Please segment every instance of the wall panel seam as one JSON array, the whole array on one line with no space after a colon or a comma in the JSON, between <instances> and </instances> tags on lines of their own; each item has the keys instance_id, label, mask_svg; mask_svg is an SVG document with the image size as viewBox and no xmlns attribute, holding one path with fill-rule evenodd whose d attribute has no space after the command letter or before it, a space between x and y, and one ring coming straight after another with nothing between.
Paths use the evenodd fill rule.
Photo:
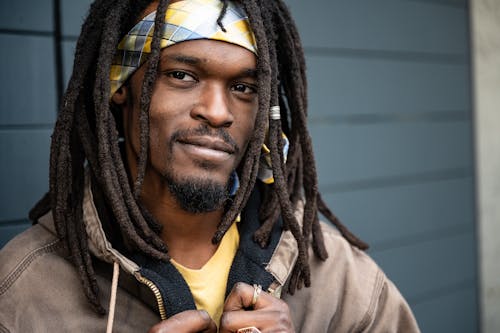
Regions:
<instances>
[{"instance_id":1,"label":"wall panel seam","mask_svg":"<svg viewBox=\"0 0 500 333\"><path fill-rule=\"evenodd\" d=\"M433 289L422 294L411 297L407 297L407 300L411 307L413 307L422 303L428 302L428 301L446 296L466 290L476 290L476 279L474 278L472 279L466 279L448 286L439 288Z\"/></svg>"},{"instance_id":2,"label":"wall panel seam","mask_svg":"<svg viewBox=\"0 0 500 333\"><path fill-rule=\"evenodd\" d=\"M347 192L370 189L395 187L442 181L457 179L464 179L471 178L472 174L472 165L468 166L459 166L451 168L427 171L419 173L412 173L366 179L361 179L350 181L332 183L332 184L322 184L321 179L319 181L321 193L325 195L343 192Z\"/></svg>"},{"instance_id":3,"label":"wall panel seam","mask_svg":"<svg viewBox=\"0 0 500 333\"><path fill-rule=\"evenodd\" d=\"M453 65L469 65L469 60L466 52L462 53L448 53L426 52L394 50L348 48L338 47L319 47L305 46L304 51L306 56L335 57L364 58L369 58L387 60L423 63L431 63Z\"/></svg>"},{"instance_id":4,"label":"wall panel seam","mask_svg":"<svg viewBox=\"0 0 500 333\"><path fill-rule=\"evenodd\" d=\"M377 243L370 244L370 248L369 253L372 254L405 247L417 245L423 243L457 237L473 233L473 221L470 222L472 223L453 226L417 233L392 239L391 240L381 241Z\"/></svg>"}]
</instances>

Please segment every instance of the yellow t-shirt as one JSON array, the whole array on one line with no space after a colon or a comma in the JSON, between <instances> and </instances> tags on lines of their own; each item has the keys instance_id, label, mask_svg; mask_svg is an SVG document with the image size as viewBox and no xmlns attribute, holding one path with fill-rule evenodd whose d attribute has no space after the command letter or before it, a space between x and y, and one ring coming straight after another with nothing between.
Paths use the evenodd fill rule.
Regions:
<instances>
[{"instance_id":1,"label":"yellow t-shirt","mask_svg":"<svg viewBox=\"0 0 500 333\"><path fill-rule=\"evenodd\" d=\"M222 239L218 248L214 254L201 269L190 269L185 267L171 259L172 264L178 269L189 286L198 310L206 310L218 327L221 317L223 308L228 277L231 265L239 245L239 235L236 223L233 223Z\"/></svg>"}]
</instances>

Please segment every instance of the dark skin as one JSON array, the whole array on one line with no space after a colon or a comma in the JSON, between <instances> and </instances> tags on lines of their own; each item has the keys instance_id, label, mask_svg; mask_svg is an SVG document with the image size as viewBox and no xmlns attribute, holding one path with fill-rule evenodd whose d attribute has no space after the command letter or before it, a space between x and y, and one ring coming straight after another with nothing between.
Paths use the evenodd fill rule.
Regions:
<instances>
[{"instance_id":1,"label":"dark skin","mask_svg":"<svg viewBox=\"0 0 500 333\"><path fill-rule=\"evenodd\" d=\"M187 268L200 269L212 256L219 246L210 242L224 212L222 207L210 212L194 214L182 209L166 185L165 172L171 173L175 179L208 179L222 185L226 185L232 172L237 168L243 156L252 133L258 108L258 97L256 93L256 56L245 48L224 42L211 40L198 40L179 43L162 50L158 77L154 87L150 107L150 152L140 199L142 203L163 226L161 238L168 245L170 257ZM262 291L256 304L251 308L254 287L238 282L226 300L220 325L219 332L234 332L243 327L254 326L265 332L294 332L288 307L284 302ZM126 154L131 179L135 179L137 172L137 159L139 152L139 100L145 66L141 66L131 77L129 83L118 90L112 97L113 102L121 107L123 113ZM205 311L192 310L177 314L159 323L150 329L149 333L168 332L217 332L217 326ZM201 135L193 131L201 126L208 127L210 133ZM176 138L173 134L179 131L189 134ZM216 134L222 130L229 141ZM154 3L141 17L155 9Z\"/></svg>"}]
</instances>

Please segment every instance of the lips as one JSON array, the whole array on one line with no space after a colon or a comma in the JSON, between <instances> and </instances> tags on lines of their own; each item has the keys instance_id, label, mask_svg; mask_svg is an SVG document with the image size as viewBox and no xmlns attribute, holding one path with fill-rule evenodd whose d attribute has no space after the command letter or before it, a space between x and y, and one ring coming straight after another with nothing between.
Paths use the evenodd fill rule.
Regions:
<instances>
[{"instance_id":1,"label":"lips","mask_svg":"<svg viewBox=\"0 0 500 333\"><path fill-rule=\"evenodd\" d=\"M223 152L229 154L234 154L236 151L235 147L217 138L204 136L202 137L195 137L179 138L177 141L182 144L195 146L206 149L211 150Z\"/></svg>"}]
</instances>

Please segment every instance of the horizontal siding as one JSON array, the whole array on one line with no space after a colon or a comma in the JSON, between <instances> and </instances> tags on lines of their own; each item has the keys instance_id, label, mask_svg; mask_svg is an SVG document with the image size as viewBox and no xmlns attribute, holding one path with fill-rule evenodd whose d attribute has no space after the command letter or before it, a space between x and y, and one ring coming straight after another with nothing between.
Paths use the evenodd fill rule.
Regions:
<instances>
[{"instance_id":1,"label":"horizontal siding","mask_svg":"<svg viewBox=\"0 0 500 333\"><path fill-rule=\"evenodd\" d=\"M457 290L451 293L437 296L436 297L412 306L414 312L417 318L426 318L427 320L419 322L422 332L443 332L466 333L474 333L479 332L477 312L476 286L473 284L468 286L463 286Z\"/></svg>"},{"instance_id":2,"label":"horizontal siding","mask_svg":"<svg viewBox=\"0 0 500 333\"><path fill-rule=\"evenodd\" d=\"M475 281L477 277L475 258L475 236L471 225L467 230L453 234L443 233L432 235L426 240L412 244L405 244L400 246L382 250L374 250L369 252L374 259L383 267L388 277L392 279L408 300L417 299L422 301L426 298L433 298L435 293L452 285L456 285L466 281Z\"/></svg>"},{"instance_id":3,"label":"horizontal siding","mask_svg":"<svg viewBox=\"0 0 500 333\"><path fill-rule=\"evenodd\" d=\"M465 7L457 7L443 6L437 2L422 2L398 0L382 0L374 1L352 0L317 0L312 3L306 3L300 0L286 0L297 23L305 47L338 48L364 50L377 50L449 54L463 54L468 52L468 46L465 37L467 33L467 26L463 24L467 18L468 13Z\"/></svg>"},{"instance_id":4,"label":"horizontal siding","mask_svg":"<svg viewBox=\"0 0 500 333\"><path fill-rule=\"evenodd\" d=\"M54 56L54 42L52 37L4 34L0 34L0 45L9 45L9 52L2 52L0 56L0 84L2 88L0 103L0 126L26 124L44 124L53 123L56 113L55 75Z\"/></svg>"},{"instance_id":5,"label":"horizontal siding","mask_svg":"<svg viewBox=\"0 0 500 333\"><path fill-rule=\"evenodd\" d=\"M374 250L371 254L397 286L408 301L411 307L418 310L415 315L424 332L474 332L477 325L477 309L476 298L477 278L475 233L473 229L455 233L448 232L432 234L427 240L417 243L401 244L400 246L380 251ZM461 296L461 292L467 287L471 292ZM443 327L453 327L457 329L439 329ZM456 304L457 298L464 303ZM461 297L446 297L446 295L457 296ZM457 323L454 318L460 318ZM431 308L435 311L427 311Z\"/></svg>"},{"instance_id":6,"label":"horizontal siding","mask_svg":"<svg viewBox=\"0 0 500 333\"><path fill-rule=\"evenodd\" d=\"M317 0L314 4L296 0L287 0L296 19L305 48L309 83L309 128L313 140L319 175L319 186L325 200L340 219L353 231L372 246L369 252L400 289L412 307L423 332L475 332L477 327L476 280L476 248L473 198L474 192L472 145L468 25L468 6L466 0L390 0L374 1L342 0Z\"/></svg>"},{"instance_id":7,"label":"horizontal siding","mask_svg":"<svg viewBox=\"0 0 500 333\"><path fill-rule=\"evenodd\" d=\"M38 33L43 32L53 32L53 13L52 0L25 0L23 1L0 1L0 30L14 30L29 31ZM7 44L1 44L5 46Z\"/></svg>"},{"instance_id":8,"label":"horizontal siding","mask_svg":"<svg viewBox=\"0 0 500 333\"><path fill-rule=\"evenodd\" d=\"M20 220L27 217L28 213L31 208L41 197L48 189L48 179L49 149L51 129L39 129L21 130L16 129L11 131L7 130L0 130L0 156L9 156L0 163L0 174L3 175L2 180L2 186L0 187L1 209L0 221Z\"/></svg>"},{"instance_id":9,"label":"horizontal siding","mask_svg":"<svg viewBox=\"0 0 500 333\"><path fill-rule=\"evenodd\" d=\"M359 182L375 178L459 168L467 168L472 166L470 131L470 122L452 122L432 123L384 123L372 125L363 125L351 126L347 124L333 125L326 123L319 124L315 123L311 124L310 129L317 155L320 185L324 190L337 183Z\"/></svg>"},{"instance_id":10,"label":"horizontal siding","mask_svg":"<svg viewBox=\"0 0 500 333\"><path fill-rule=\"evenodd\" d=\"M62 35L66 37L76 37L80 34L81 27L86 16L92 0L81 0L77 1L61 1L61 25Z\"/></svg>"},{"instance_id":11,"label":"horizontal siding","mask_svg":"<svg viewBox=\"0 0 500 333\"><path fill-rule=\"evenodd\" d=\"M69 81L72 73L73 66L74 56L76 45L76 41L70 41L64 40L61 45L62 49L63 67L62 69L63 73L64 87L67 87Z\"/></svg>"},{"instance_id":12,"label":"horizontal siding","mask_svg":"<svg viewBox=\"0 0 500 333\"><path fill-rule=\"evenodd\" d=\"M21 2L0 2L0 43L10 50L1 54L0 79L1 90L0 99L0 154L4 157L0 166L1 181L0 194L0 248L10 239L30 226L27 216L30 209L48 189L48 168L50 136L57 112L56 75L54 48L54 12L52 0L30 0Z\"/></svg>"},{"instance_id":13,"label":"horizontal siding","mask_svg":"<svg viewBox=\"0 0 500 333\"><path fill-rule=\"evenodd\" d=\"M405 1L423 2L427 2L435 5L450 6L456 7L469 9L469 4L468 0L402 0Z\"/></svg>"},{"instance_id":14,"label":"horizontal siding","mask_svg":"<svg viewBox=\"0 0 500 333\"><path fill-rule=\"evenodd\" d=\"M467 64L456 64L420 62L416 60L408 61L385 59L342 56L333 55L328 56L307 55L309 82L310 80L309 110L311 119L317 118L334 117L338 115L349 116L368 114L387 114L400 117L411 114L419 113L446 112L453 114L466 112L470 113L470 95L468 81L469 77Z\"/></svg>"},{"instance_id":15,"label":"horizontal siding","mask_svg":"<svg viewBox=\"0 0 500 333\"><path fill-rule=\"evenodd\" d=\"M15 236L28 228L32 224L27 220L24 220L20 221L15 221L11 223L0 222L0 249L11 239Z\"/></svg>"},{"instance_id":16,"label":"horizontal siding","mask_svg":"<svg viewBox=\"0 0 500 333\"><path fill-rule=\"evenodd\" d=\"M335 192L323 192L323 197L335 214L350 227L352 231L363 239L370 240L371 249L381 249L408 243L415 243L438 234L450 233L465 229L469 230L474 224L474 215L473 208L470 204L472 198L473 182L471 177L463 178L402 185L394 184L385 187L379 186L374 188Z\"/></svg>"}]
</instances>

